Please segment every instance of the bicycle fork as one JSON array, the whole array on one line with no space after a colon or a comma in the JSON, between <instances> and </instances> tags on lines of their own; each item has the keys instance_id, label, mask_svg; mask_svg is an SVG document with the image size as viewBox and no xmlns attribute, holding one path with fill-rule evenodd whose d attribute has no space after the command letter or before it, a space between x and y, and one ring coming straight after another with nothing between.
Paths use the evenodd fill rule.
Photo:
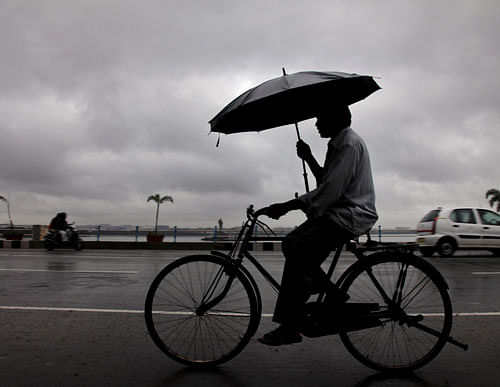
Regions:
<instances>
[{"instance_id":1,"label":"bicycle fork","mask_svg":"<svg viewBox=\"0 0 500 387\"><path fill-rule=\"evenodd\" d=\"M210 285L205 294L201 303L197 308L195 312L197 316L201 316L211 309L224 299L228 293L231 287L234 277L235 276L227 271L228 267L221 267L219 271ZM229 278L228 278L227 282L222 290L219 295L211 299L219 285L219 284L222 279L224 274L227 274ZM237 270L235 269L230 267L230 270Z\"/></svg>"}]
</instances>

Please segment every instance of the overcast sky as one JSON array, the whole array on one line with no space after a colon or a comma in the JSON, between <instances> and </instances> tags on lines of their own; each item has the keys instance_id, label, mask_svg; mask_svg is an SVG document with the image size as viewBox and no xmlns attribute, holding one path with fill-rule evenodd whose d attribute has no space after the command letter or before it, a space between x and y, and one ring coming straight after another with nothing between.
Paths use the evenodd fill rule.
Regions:
<instances>
[{"instance_id":1,"label":"overcast sky","mask_svg":"<svg viewBox=\"0 0 500 387\"><path fill-rule=\"evenodd\" d=\"M154 205L145 199L155 193L172 196L175 202L161 205L160 224L187 226L213 226L222 217L225 227L240 225L248 203L260 207L304 192L301 164L295 153L296 132L291 125L258 133L223 135L217 149L217 134L209 134L209 121L231 100L250 87L281 74L282 66L290 73L306 70L341 71L374 75L383 89L351 107L354 128L364 139L370 151L376 189L379 223L382 227L413 226L428 210L438 206L466 205L487 207L486 189L500 187L499 151L500 135L500 49L500 3L496 0L321 1L223 0L200 1L22 0L0 0L0 195L9 197L14 224L46 224L56 212L63 211L80 224L154 224ZM313 119L300 123L301 134L322 162L327 144L317 135ZM270 224L289 226L298 224L305 218L297 212ZM6 206L0 203L0 223L7 223Z\"/></svg>"}]
</instances>

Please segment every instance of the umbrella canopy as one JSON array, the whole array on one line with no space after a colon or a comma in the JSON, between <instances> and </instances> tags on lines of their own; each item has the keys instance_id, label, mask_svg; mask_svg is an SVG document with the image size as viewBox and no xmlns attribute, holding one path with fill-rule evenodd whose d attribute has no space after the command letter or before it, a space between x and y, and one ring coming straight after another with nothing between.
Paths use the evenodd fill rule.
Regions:
<instances>
[{"instance_id":1,"label":"umbrella canopy","mask_svg":"<svg viewBox=\"0 0 500 387\"><path fill-rule=\"evenodd\" d=\"M269 80L245 92L231 102L210 121L211 131L228 134L233 133L252 131L258 131L294 123L315 117L320 110L335 104L349 105L364 99L381 87L370 76L337 72L304 71L285 75Z\"/></svg>"}]
</instances>

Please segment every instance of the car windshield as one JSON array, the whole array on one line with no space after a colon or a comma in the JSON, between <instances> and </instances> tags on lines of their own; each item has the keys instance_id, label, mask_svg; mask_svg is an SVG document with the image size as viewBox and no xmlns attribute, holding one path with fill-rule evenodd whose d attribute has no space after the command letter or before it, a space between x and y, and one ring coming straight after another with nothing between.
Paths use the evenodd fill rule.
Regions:
<instances>
[{"instance_id":1,"label":"car windshield","mask_svg":"<svg viewBox=\"0 0 500 387\"><path fill-rule=\"evenodd\" d=\"M441 211L441 209L435 209L426 214L421 220L421 222L428 222L432 221L438 216Z\"/></svg>"}]
</instances>

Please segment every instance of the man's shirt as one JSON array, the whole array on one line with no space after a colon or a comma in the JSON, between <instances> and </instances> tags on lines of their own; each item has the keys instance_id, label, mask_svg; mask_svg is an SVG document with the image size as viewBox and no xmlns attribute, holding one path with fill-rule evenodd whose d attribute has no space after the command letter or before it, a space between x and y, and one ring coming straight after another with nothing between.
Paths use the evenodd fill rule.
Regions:
<instances>
[{"instance_id":1,"label":"man's shirt","mask_svg":"<svg viewBox=\"0 0 500 387\"><path fill-rule=\"evenodd\" d=\"M369 231L373 226L378 218L375 207L375 194L368 151L364 141L349 126L341 131L329 141L321 180L319 186L314 190L299 197L308 206L307 213L308 218L315 218L326 214L331 221L355 235L361 235Z\"/></svg>"}]
</instances>

